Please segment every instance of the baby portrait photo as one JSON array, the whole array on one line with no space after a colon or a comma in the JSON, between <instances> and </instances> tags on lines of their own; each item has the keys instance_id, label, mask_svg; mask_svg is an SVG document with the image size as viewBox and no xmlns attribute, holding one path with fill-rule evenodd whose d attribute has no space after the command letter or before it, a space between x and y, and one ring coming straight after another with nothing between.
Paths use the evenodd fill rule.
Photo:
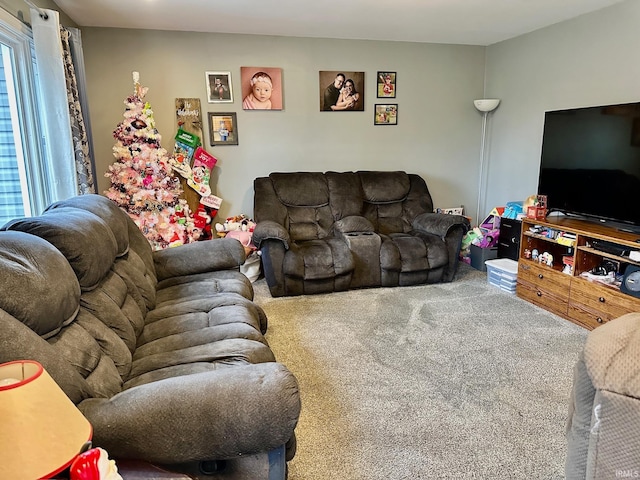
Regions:
<instances>
[{"instance_id":1,"label":"baby portrait photo","mask_svg":"<svg viewBox=\"0 0 640 480\"><path fill-rule=\"evenodd\" d=\"M244 110L283 110L282 74L282 69L270 67L241 67L242 100L242 106Z\"/></svg>"},{"instance_id":2,"label":"baby portrait photo","mask_svg":"<svg viewBox=\"0 0 640 480\"><path fill-rule=\"evenodd\" d=\"M233 96L232 91L231 76L230 72L219 72L209 71L205 73L206 77L207 90L208 94L208 103L233 103Z\"/></svg>"},{"instance_id":3,"label":"baby portrait photo","mask_svg":"<svg viewBox=\"0 0 640 480\"><path fill-rule=\"evenodd\" d=\"M319 71L320 103L320 111L364 111L364 72L334 71Z\"/></svg>"}]
</instances>

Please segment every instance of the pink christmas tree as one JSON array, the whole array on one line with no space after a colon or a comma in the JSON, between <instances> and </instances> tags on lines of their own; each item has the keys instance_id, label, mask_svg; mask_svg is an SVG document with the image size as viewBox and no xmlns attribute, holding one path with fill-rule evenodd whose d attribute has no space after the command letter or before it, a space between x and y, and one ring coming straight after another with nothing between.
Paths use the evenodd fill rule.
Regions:
<instances>
[{"instance_id":1,"label":"pink christmas tree","mask_svg":"<svg viewBox=\"0 0 640 480\"><path fill-rule=\"evenodd\" d=\"M189 243L198 239L200 232L196 229L186 200L180 198L182 190L178 179L173 173L166 150L160 146L161 137L156 128L152 110L148 102L143 101L149 88L140 86L138 73L134 72L134 94L125 99L126 108L123 121L119 123L113 133L116 142L112 151L117 160L105 175L111 179L111 186L104 194L130 215L155 250Z\"/></svg>"}]
</instances>

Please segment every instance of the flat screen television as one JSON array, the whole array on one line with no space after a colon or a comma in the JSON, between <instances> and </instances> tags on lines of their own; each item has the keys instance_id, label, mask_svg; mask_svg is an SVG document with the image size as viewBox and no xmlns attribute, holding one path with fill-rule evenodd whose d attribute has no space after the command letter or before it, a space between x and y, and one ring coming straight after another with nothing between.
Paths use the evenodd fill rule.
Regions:
<instances>
[{"instance_id":1,"label":"flat screen television","mask_svg":"<svg viewBox=\"0 0 640 480\"><path fill-rule=\"evenodd\" d=\"M602 222L606 222L617 228L634 231L640 231L640 102L624 104L588 107L546 112L545 117L538 191L538 195L547 195L547 208L549 212L560 212Z\"/></svg>"}]
</instances>

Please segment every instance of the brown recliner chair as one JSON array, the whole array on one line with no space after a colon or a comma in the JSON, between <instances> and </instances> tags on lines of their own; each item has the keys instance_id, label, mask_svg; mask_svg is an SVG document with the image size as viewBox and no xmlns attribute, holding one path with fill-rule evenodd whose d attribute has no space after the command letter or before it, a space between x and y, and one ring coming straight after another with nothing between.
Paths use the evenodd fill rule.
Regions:
<instances>
[{"instance_id":1,"label":"brown recliner chair","mask_svg":"<svg viewBox=\"0 0 640 480\"><path fill-rule=\"evenodd\" d=\"M462 238L470 227L466 217L433 213L433 204L425 181L417 175L403 172L360 171L356 172L317 172L273 173L255 180L254 215L257 223L252 240L261 251L264 274L272 296L278 296L320 293L375 286L402 286L453 280L456 271Z\"/></svg>"}]
</instances>

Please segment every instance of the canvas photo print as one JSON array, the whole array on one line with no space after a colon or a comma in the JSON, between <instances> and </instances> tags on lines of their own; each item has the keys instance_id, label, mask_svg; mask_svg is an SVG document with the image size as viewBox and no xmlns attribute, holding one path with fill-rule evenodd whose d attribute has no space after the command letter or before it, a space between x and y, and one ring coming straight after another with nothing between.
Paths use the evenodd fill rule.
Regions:
<instances>
[{"instance_id":1,"label":"canvas photo print","mask_svg":"<svg viewBox=\"0 0 640 480\"><path fill-rule=\"evenodd\" d=\"M243 97L242 106L244 110L283 110L282 74L282 69L271 67L241 67L242 99Z\"/></svg>"},{"instance_id":2,"label":"canvas photo print","mask_svg":"<svg viewBox=\"0 0 640 480\"><path fill-rule=\"evenodd\" d=\"M336 71L319 71L319 81L320 93L319 97L320 105L320 111L364 111L364 72Z\"/></svg>"}]
</instances>

